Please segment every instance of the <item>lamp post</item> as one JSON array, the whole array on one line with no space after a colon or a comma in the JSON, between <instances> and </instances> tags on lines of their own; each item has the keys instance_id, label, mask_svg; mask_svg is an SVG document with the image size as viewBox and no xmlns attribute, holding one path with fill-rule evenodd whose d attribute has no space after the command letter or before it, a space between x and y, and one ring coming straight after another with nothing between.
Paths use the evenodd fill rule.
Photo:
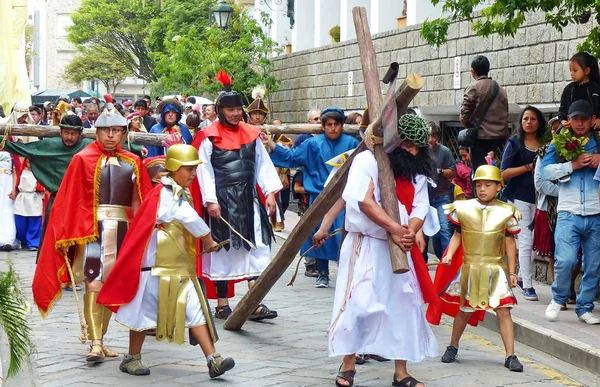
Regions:
<instances>
[{"instance_id":1,"label":"lamp post","mask_svg":"<svg viewBox=\"0 0 600 387\"><path fill-rule=\"evenodd\" d=\"M227 4L225 0L219 0L216 6L211 9L211 15L212 19L216 22L217 26L222 29L227 29L233 12L233 7Z\"/></svg>"}]
</instances>

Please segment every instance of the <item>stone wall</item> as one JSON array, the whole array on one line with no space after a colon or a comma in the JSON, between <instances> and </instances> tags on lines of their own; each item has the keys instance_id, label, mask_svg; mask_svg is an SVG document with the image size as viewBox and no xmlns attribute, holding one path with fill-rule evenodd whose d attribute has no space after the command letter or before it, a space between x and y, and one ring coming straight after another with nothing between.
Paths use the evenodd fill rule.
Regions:
<instances>
[{"instance_id":1,"label":"stone wall","mask_svg":"<svg viewBox=\"0 0 600 387\"><path fill-rule=\"evenodd\" d=\"M414 102L414 106L447 106L460 105L463 89L471 83L470 62L475 55L482 54L488 56L492 67L490 75L506 88L510 101L521 105L558 103L563 89L570 79L567 60L576 52L576 47L589 33L595 20L583 25L569 25L561 33L544 23L544 14L534 12L513 37L501 37L496 35L486 38L476 36L471 28L471 22L465 21L453 23L449 29L447 43L438 48L427 45L420 35L420 25L413 26L374 35L373 40L381 78L391 62L396 61L400 64L399 79L411 73L418 73L425 78L425 86ZM347 110L361 110L366 107L361 66L356 39L283 56L274 59L275 74L281 81L280 90L272 95L272 105L275 116L286 122L306 122L306 112L312 107L322 108L335 105ZM461 89L455 90L453 86L454 59L461 56ZM348 71L353 73L353 96L348 96Z\"/></svg>"}]
</instances>

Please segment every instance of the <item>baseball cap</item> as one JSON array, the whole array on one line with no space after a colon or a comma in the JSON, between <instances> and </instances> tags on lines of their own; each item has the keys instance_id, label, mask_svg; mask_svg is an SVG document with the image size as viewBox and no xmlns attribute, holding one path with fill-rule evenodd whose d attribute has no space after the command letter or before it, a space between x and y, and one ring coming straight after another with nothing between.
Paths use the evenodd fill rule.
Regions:
<instances>
[{"instance_id":1,"label":"baseball cap","mask_svg":"<svg viewBox=\"0 0 600 387\"><path fill-rule=\"evenodd\" d=\"M583 100L579 100L572 103L569 108L568 115L570 117L580 116L586 119L592 117L594 113L592 105L587 101Z\"/></svg>"}]
</instances>

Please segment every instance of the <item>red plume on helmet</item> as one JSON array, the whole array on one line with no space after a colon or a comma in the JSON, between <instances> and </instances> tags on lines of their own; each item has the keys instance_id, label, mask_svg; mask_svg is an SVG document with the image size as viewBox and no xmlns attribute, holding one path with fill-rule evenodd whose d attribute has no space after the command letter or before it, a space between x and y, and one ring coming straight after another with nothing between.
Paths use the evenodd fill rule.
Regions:
<instances>
[{"instance_id":1,"label":"red plume on helmet","mask_svg":"<svg viewBox=\"0 0 600 387\"><path fill-rule=\"evenodd\" d=\"M217 76L214 78L223 85L224 90L228 92L232 90L231 83L231 79L229 75L222 69L220 69Z\"/></svg>"}]
</instances>

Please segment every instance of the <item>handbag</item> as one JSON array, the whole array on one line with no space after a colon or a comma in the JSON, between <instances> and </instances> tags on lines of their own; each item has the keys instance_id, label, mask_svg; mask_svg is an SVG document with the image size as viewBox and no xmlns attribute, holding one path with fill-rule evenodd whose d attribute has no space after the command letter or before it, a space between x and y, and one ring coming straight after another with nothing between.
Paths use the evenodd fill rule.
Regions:
<instances>
[{"instance_id":1,"label":"handbag","mask_svg":"<svg viewBox=\"0 0 600 387\"><path fill-rule=\"evenodd\" d=\"M476 123L475 127L462 129L458 134L457 141L460 146L469 147L473 147L477 139L477 133L491 105L498 95L499 93L499 86L497 82L493 80L493 85L490 99L484 109L481 116Z\"/></svg>"}]
</instances>

